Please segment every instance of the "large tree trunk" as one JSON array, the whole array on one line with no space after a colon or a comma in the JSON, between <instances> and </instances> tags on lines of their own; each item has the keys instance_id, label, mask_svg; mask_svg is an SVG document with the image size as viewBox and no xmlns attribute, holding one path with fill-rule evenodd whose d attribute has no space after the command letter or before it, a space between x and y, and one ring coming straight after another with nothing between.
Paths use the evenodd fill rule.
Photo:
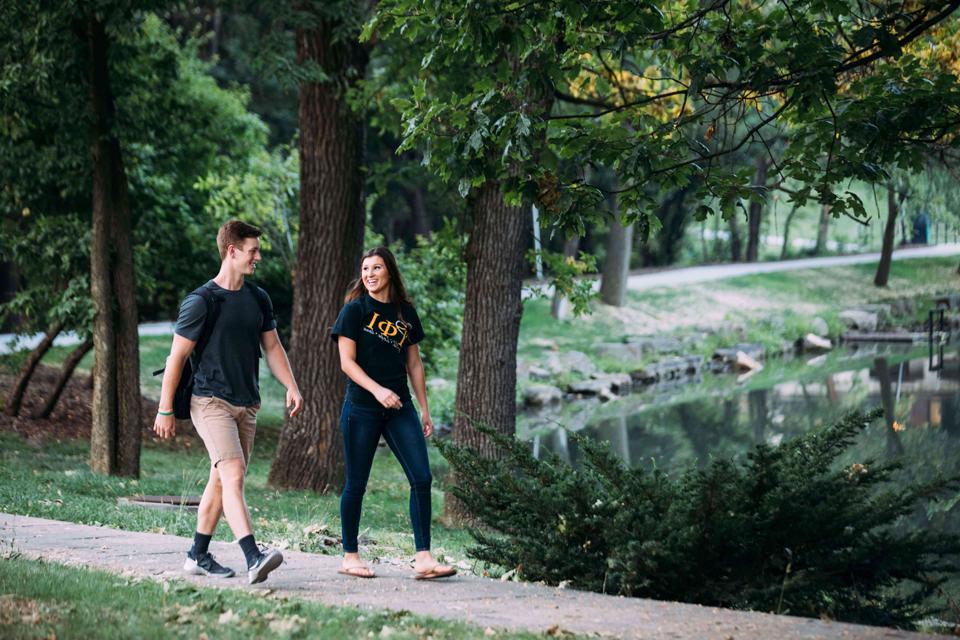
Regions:
<instances>
[{"instance_id":1,"label":"large tree trunk","mask_svg":"<svg viewBox=\"0 0 960 640\"><path fill-rule=\"evenodd\" d=\"M892 262L892 255L894 248L897 217L899 213L899 203L905 197L902 193L898 202L896 188L892 183L887 185L888 205L888 217L885 225L880 259L874 281L876 286L886 286L889 278L889 274Z\"/></svg>"},{"instance_id":2,"label":"large tree trunk","mask_svg":"<svg viewBox=\"0 0 960 640\"><path fill-rule=\"evenodd\" d=\"M570 302L566 298L561 291L555 290L552 298L551 309L551 315L554 319L563 320L569 315ZM580 243L580 236L575 235L566 239L563 249L563 256L569 258L576 257Z\"/></svg>"},{"instance_id":3,"label":"large tree trunk","mask_svg":"<svg viewBox=\"0 0 960 640\"><path fill-rule=\"evenodd\" d=\"M114 131L114 106L107 59L108 40L102 20L90 15L85 26L90 58L89 84L93 119L91 152L93 163L93 206L91 264L91 294L95 311L93 338L96 356L92 410L91 451L90 465L95 472L138 477L142 426L139 379L139 346L127 181L122 159L120 143Z\"/></svg>"},{"instance_id":4,"label":"large tree trunk","mask_svg":"<svg viewBox=\"0 0 960 640\"><path fill-rule=\"evenodd\" d=\"M55 386L48 397L44 405L33 417L39 419L46 419L51 415L59 400L66 385L72 377L75 370L82 358L90 351L93 346L93 340L88 338L76 348L71 353L62 365L61 373Z\"/></svg>"},{"instance_id":5,"label":"large tree trunk","mask_svg":"<svg viewBox=\"0 0 960 640\"><path fill-rule=\"evenodd\" d=\"M818 231L814 253L816 255L821 255L827 248L829 224L832 205L828 204L823 204L821 208L821 213L818 226Z\"/></svg>"},{"instance_id":6,"label":"large tree trunk","mask_svg":"<svg viewBox=\"0 0 960 640\"><path fill-rule=\"evenodd\" d=\"M455 443L468 446L488 457L498 457L502 454L474 425L479 423L511 436L515 433L516 408L516 354L522 310L521 295L525 248L530 232L530 219L524 208L506 205L498 182L487 181L473 200L473 226L467 245L467 285L456 394L456 407L452 435ZM448 492L445 502L445 518L451 522L461 521L467 517L462 504Z\"/></svg>"},{"instance_id":7,"label":"large tree trunk","mask_svg":"<svg viewBox=\"0 0 960 640\"><path fill-rule=\"evenodd\" d=\"M274 486L320 491L339 490L345 476L339 418L345 383L336 346L328 334L343 303L343 297L350 280L359 275L359 260L362 250L364 220L363 193L364 123L341 99L336 82L302 82L299 97L300 152L300 228L292 319L292 364L308 407L300 416L286 419L268 481ZM300 66L314 61L331 77L363 77L367 59L365 50L348 37L334 42L334 31L341 26L324 20L315 30L298 30L296 36L297 56Z\"/></svg>"},{"instance_id":8,"label":"large tree trunk","mask_svg":"<svg viewBox=\"0 0 960 640\"><path fill-rule=\"evenodd\" d=\"M609 201L612 217L610 229L606 245L606 257L603 268L601 278L600 292L601 300L606 304L618 307L624 305L633 240L633 225L623 225L620 220L617 195L612 195Z\"/></svg>"},{"instance_id":9,"label":"large tree trunk","mask_svg":"<svg viewBox=\"0 0 960 640\"><path fill-rule=\"evenodd\" d=\"M751 200L748 211L748 241L746 253L746 262L755 262L758 260L760 240L762 216L766 198L764 193L763 199L758 201ZM769 164L767 157L761 157L758 162L756 176L756 186L766 188L767 174Z\"/></svg>"},{"instance_id":10,"label":"large tree trunk","mask_svg":"<svg viewBox=\"0 0 960 640\"><path fill-rule=\"evenodd\" d=\"M22 401L30 380L41 360L51 347L56 338L62 330L64 325L61 321L50 326L40 343L32 350L26 359L5 403L4 411L6 415L13 417L18 416L22 405Z\"/></svg>"}]
</instances>

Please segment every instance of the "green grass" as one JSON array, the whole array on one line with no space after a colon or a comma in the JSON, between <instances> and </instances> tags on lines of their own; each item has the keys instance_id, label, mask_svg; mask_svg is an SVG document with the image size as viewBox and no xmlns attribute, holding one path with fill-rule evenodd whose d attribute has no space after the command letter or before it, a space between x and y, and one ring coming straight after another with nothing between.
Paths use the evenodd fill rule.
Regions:
<instances>
[{"instance_id":1,"label":"green grass","mask_svg":"<svg viewBox=\"0 0 960 640\"><path fill-rule=\"evenodd\" d=\"M15 638L247 638L276 637L346 638L369 637L457 639L462 638L537 638L539 634L497 631L488 634L484 629L462 623L417 616L405 611L370 612L350 607L333 607L311 602L232 590L202 589L180 580L159 582L23 559L9 553L0 563L0 637Z\"/></svg>"},{"instance_id":2,"label":"green grass","mask_svg":"<svg viewBox=\"0 0 960 640\"><path fill-rule=\"evenodd\" d=\"M101 476L88 470L88 443L80 441L48 442L34 446L16 435L0 433L0 511L133 530L192 536L195 526L195 514L185 510L164 511L117 505L117 498L136 494L157 495L201 495L209 469L209 459L200 442L179 437L176 447L148 443L142 450L140 480ZM277 427L260 428L248 474L246 495L258 540L287 548L317 553L339 554L339 546L325 546L323 536L339 536L339 498L336 494L320 495L308 491L278 490L266 486L270 460L276 447ZM408 514L409 486L400 466L387 449L377 453L364 504L361 534L366 556L413 557L414 549ZM468 533L433 523L434 552L450 561L463 561L469 540ZM433 503L435 519L442 513L443 490L442 481L447 472L445 462L432 445L429 449L434 476ZM233 540L232 532L222 520L214 536L220 540Z\"/></svg>"}]
</instances>

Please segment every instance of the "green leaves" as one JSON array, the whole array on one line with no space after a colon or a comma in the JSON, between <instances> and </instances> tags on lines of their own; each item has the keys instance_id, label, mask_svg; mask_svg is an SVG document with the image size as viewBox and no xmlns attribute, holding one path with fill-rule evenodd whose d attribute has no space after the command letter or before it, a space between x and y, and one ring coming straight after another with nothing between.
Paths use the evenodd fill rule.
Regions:
<instances>
[{"instance_id":1,"label":"green leaves","mask_svg":"<svg viewBox=\"0 0 960 640\"><path fill-rule=\"evenodd\" d=\"M574 433L568 435L580 452L578 469L571 468L551 453L535 459L529 444L474 425L497 446L500 456L488 459L468 448L442 443L441 451L457 474L453 493L468 506L482 528L472 532L477 543L470 556L505 567L516 567L525 579L625 595L785 613L867 623L910 627L946 606L932 597L941 572L956 572L960 538L928 532L902 533L891 526L958 482L944 479L913 486L891 482L896 466L865 460L845 465L839 462L861 432L883 413L879 410L867 414L851 413L833 425L777 446L758 445L744 460L713 459L702 469L691 467L669 476L660 471L626 467L608 445Z\"/></svg>"}]
</instances>

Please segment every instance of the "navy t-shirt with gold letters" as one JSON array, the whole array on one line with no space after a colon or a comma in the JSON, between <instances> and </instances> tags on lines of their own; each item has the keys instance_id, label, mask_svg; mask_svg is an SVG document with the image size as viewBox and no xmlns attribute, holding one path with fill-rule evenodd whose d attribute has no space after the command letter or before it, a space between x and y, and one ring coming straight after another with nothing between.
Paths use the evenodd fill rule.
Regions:
<instances>
[{"instance_id":1,"label":"navy t-shirt with gold letters","mask_svg":"<svg viewBox=\"0 0 960 640\"><path fill-rule=\"evenodd\" d=\"M379 384L395 392L404 402L411 397L407 383L406 348L420 342L425 336L419 317L411 304L382 303L365 294L363 296L345 304L341 310L331 333L331 337L335 342L341 335L356 342L356 361L363 371ZM346 398L357 405L376 407L382 406L373 395L348 378Z\"/></svg>"}]
</instances>

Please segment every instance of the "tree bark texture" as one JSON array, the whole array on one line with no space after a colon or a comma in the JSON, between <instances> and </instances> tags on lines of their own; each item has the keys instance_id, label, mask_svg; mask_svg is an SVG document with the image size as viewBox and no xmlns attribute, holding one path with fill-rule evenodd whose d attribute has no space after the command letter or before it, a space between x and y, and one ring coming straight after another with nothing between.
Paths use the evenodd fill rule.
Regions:
<instances>
[{"instance_id":1,"label":"tree bark texture","mask_svg":"<svg viewBox=\"0 0 960 640\"><path fill-rule=\"evenodd\" d=\"M307 405L303 414L285 420L269 481L272 486L322 491L339 490L344 480L344 461L339 419L345 387L336 344L330 340L329 332L343 303L343 298L350 281L359 275L359 260L362 250L364 220L362 168L366 133L363 120L349 111L335 82L301 82L299 97L300 154L300 227L292 318L292 365ZM350 39L334 41L334 32L339 26L323 20L316 29L296 31L297 63L315 62L332 78L350 77L349 70L354 69L353 78L362 77L367 59L366 51Z\"/></svg>"},{"instance_id":2,"label":"tree bark texture","mask_svg":"<svg viewBox=\"0 0 960 640\"><path fill-rule=\"evenodd\" d=\"M790 240L790 231L791 225L796 214L799 209L799 203L794 203L786 218L784 225L783 238L783 243L780 256L780 260L783 260L787 258L789 254Z\"/></svg>"},{"instance_id":3,"label":"tree bark texture","mask_svg":"<svg viewBox=\"0 0 960 640\"><path fill-rule=\"evenodd\" d=\"M654 237L640 243L640 254L643 266L668 266L676 263L684 239L686 225L689 218L686 208L686 199L689 193L696 188L696 182L692 182L686 186L670 192L659 205L656 214L661 223L661 228Z\"/></svg>"},{"instance_id":4,"label":"tree bark texture","mask_svg":"<svg viewBox=\"0 0 960 640\"><path fill-rule=\"evenodd\" d=\"M620 221L618 202L615 194L610 200L612 219L606 246L606 257L603 268L601 278L600 292L601 300L606 304L619 307L623 305L627 288L627 284L633 239L633 224L625 226Z\"/></svg>"},{"instance_id":5,"label":"tree bark texture","mask_svg":"<svg viewBox=\"0 0 960 640\"><path fill-rule=\"evenodd\" d=\"M90 463L94 472L138 477L142 425L139 377L139 347L128 189L119 140L113 130L115 110L107 60L108 38L102 20L90 15L86 20L86 33L90 59L89 84L93 118L91 151L93 163L93 192L91 266L91 293L95 312L93 338L96 355L92 409L91 454Z\"/></svg>"},{"instance_id":6,"label":"tree bark texture","mask_svg":"<svg viewBox=\"0 0 960 640\"><path fill-rule=\"evenodd\" d=\"M814 253L820 256L827 248L830 215L833 206L829 204L823 204L821 208L821 213L818 226L818 231Z\"/></svg>"},{"instance_id":7,"label":"tree bark texture","mask_svg":"<svg viewBox=\"0 0 960 640\"><path fill-rule=\"evenodd\" d=\"M748 240L746 252L746 262L754 262L758 261L763 210L766 202L765 192L762 200L751 200L748 210ZM764 156L757 162L756 186L766 188L769 159Z\"/></svg>"},{"instance_id":8,"label":"tree bark texture","mask_svg":"<svg viewBox=\"0 0 960 640\"><path fill-rule=\"evenodd\" d=\"M731 262L740 262L742 257L742 243L736 211L729 219L730 246L731 256Z\"/></svg>"},{"instance_id":9,"label":"tree bark texture","mask_svg":"<svg viewBox=\"0 0 960 640\"><path fill-rule=\"evenodd\" d=\"M62 330L64 326L62 322L57 322L50 326L39 344L28 355L7 398L4 409L5 414L12 417L18 416L22 405L22 401L31 379L37 367L44 356L48 352L56 338Z\"/></svg>"},{"instance_id":10,"label":"tree bark texture","mask_svg":"<svg viewBox=\"0 0 960 640\"><path fill-rule=\"evenodd\" d=\"M73 375L77 366L84 356L90 351L93 346L93 340L88 338L76 348L70 354L62 366L60 375L54 388L51 392L43 406L33 417L36 419L46 419L51 415L59 400L66 385Z\"/></svg>"},{"instance_id":11,"label":"tree bark texture","mask_svg":"<svg viewBox=\"0 0 960 640\"><path fill-rule=\"evenodd\" d=\"M425 201L424 188L420 185L415 185L405 190L405 196L407 200L411 215L411 224L414 235L418 235L426 238L430 236L431 231L428 213Z\"/></svg>"},{"instance_id":12,"label":"tree bark texture","mask_svg":"<svg viewBox=\"0 0 960 640\"><path fill-rule=\"evenodd\" d=\"M517 344L522 313L521 293L525 250L531 229L530 218L522 207L509 206L504 201L499 182L489 181L481 187L472 204L474 222L467 245L467 285L456 394L456 407L452 435L458 445L470 447L486 457L498 458L502 453L473 425L482 424L510 436L515 433ZM445 518L449 521L461 521L469 516L449 492L445 501Z\"/></svg>"},{"instance_id":13,"label":"tree bark texture","mask_svg":"<svg viewBox=\"0 0 960 640\"><path fill-rule=\"evenodd\" d=\"M887 188L888 202L888 215L884 230L880 259L874 281L875 286L887 286L895 241L896 223L899 212L899 204L896 190L893 184L889 184Z\"/></svg>"}]
</instances>

